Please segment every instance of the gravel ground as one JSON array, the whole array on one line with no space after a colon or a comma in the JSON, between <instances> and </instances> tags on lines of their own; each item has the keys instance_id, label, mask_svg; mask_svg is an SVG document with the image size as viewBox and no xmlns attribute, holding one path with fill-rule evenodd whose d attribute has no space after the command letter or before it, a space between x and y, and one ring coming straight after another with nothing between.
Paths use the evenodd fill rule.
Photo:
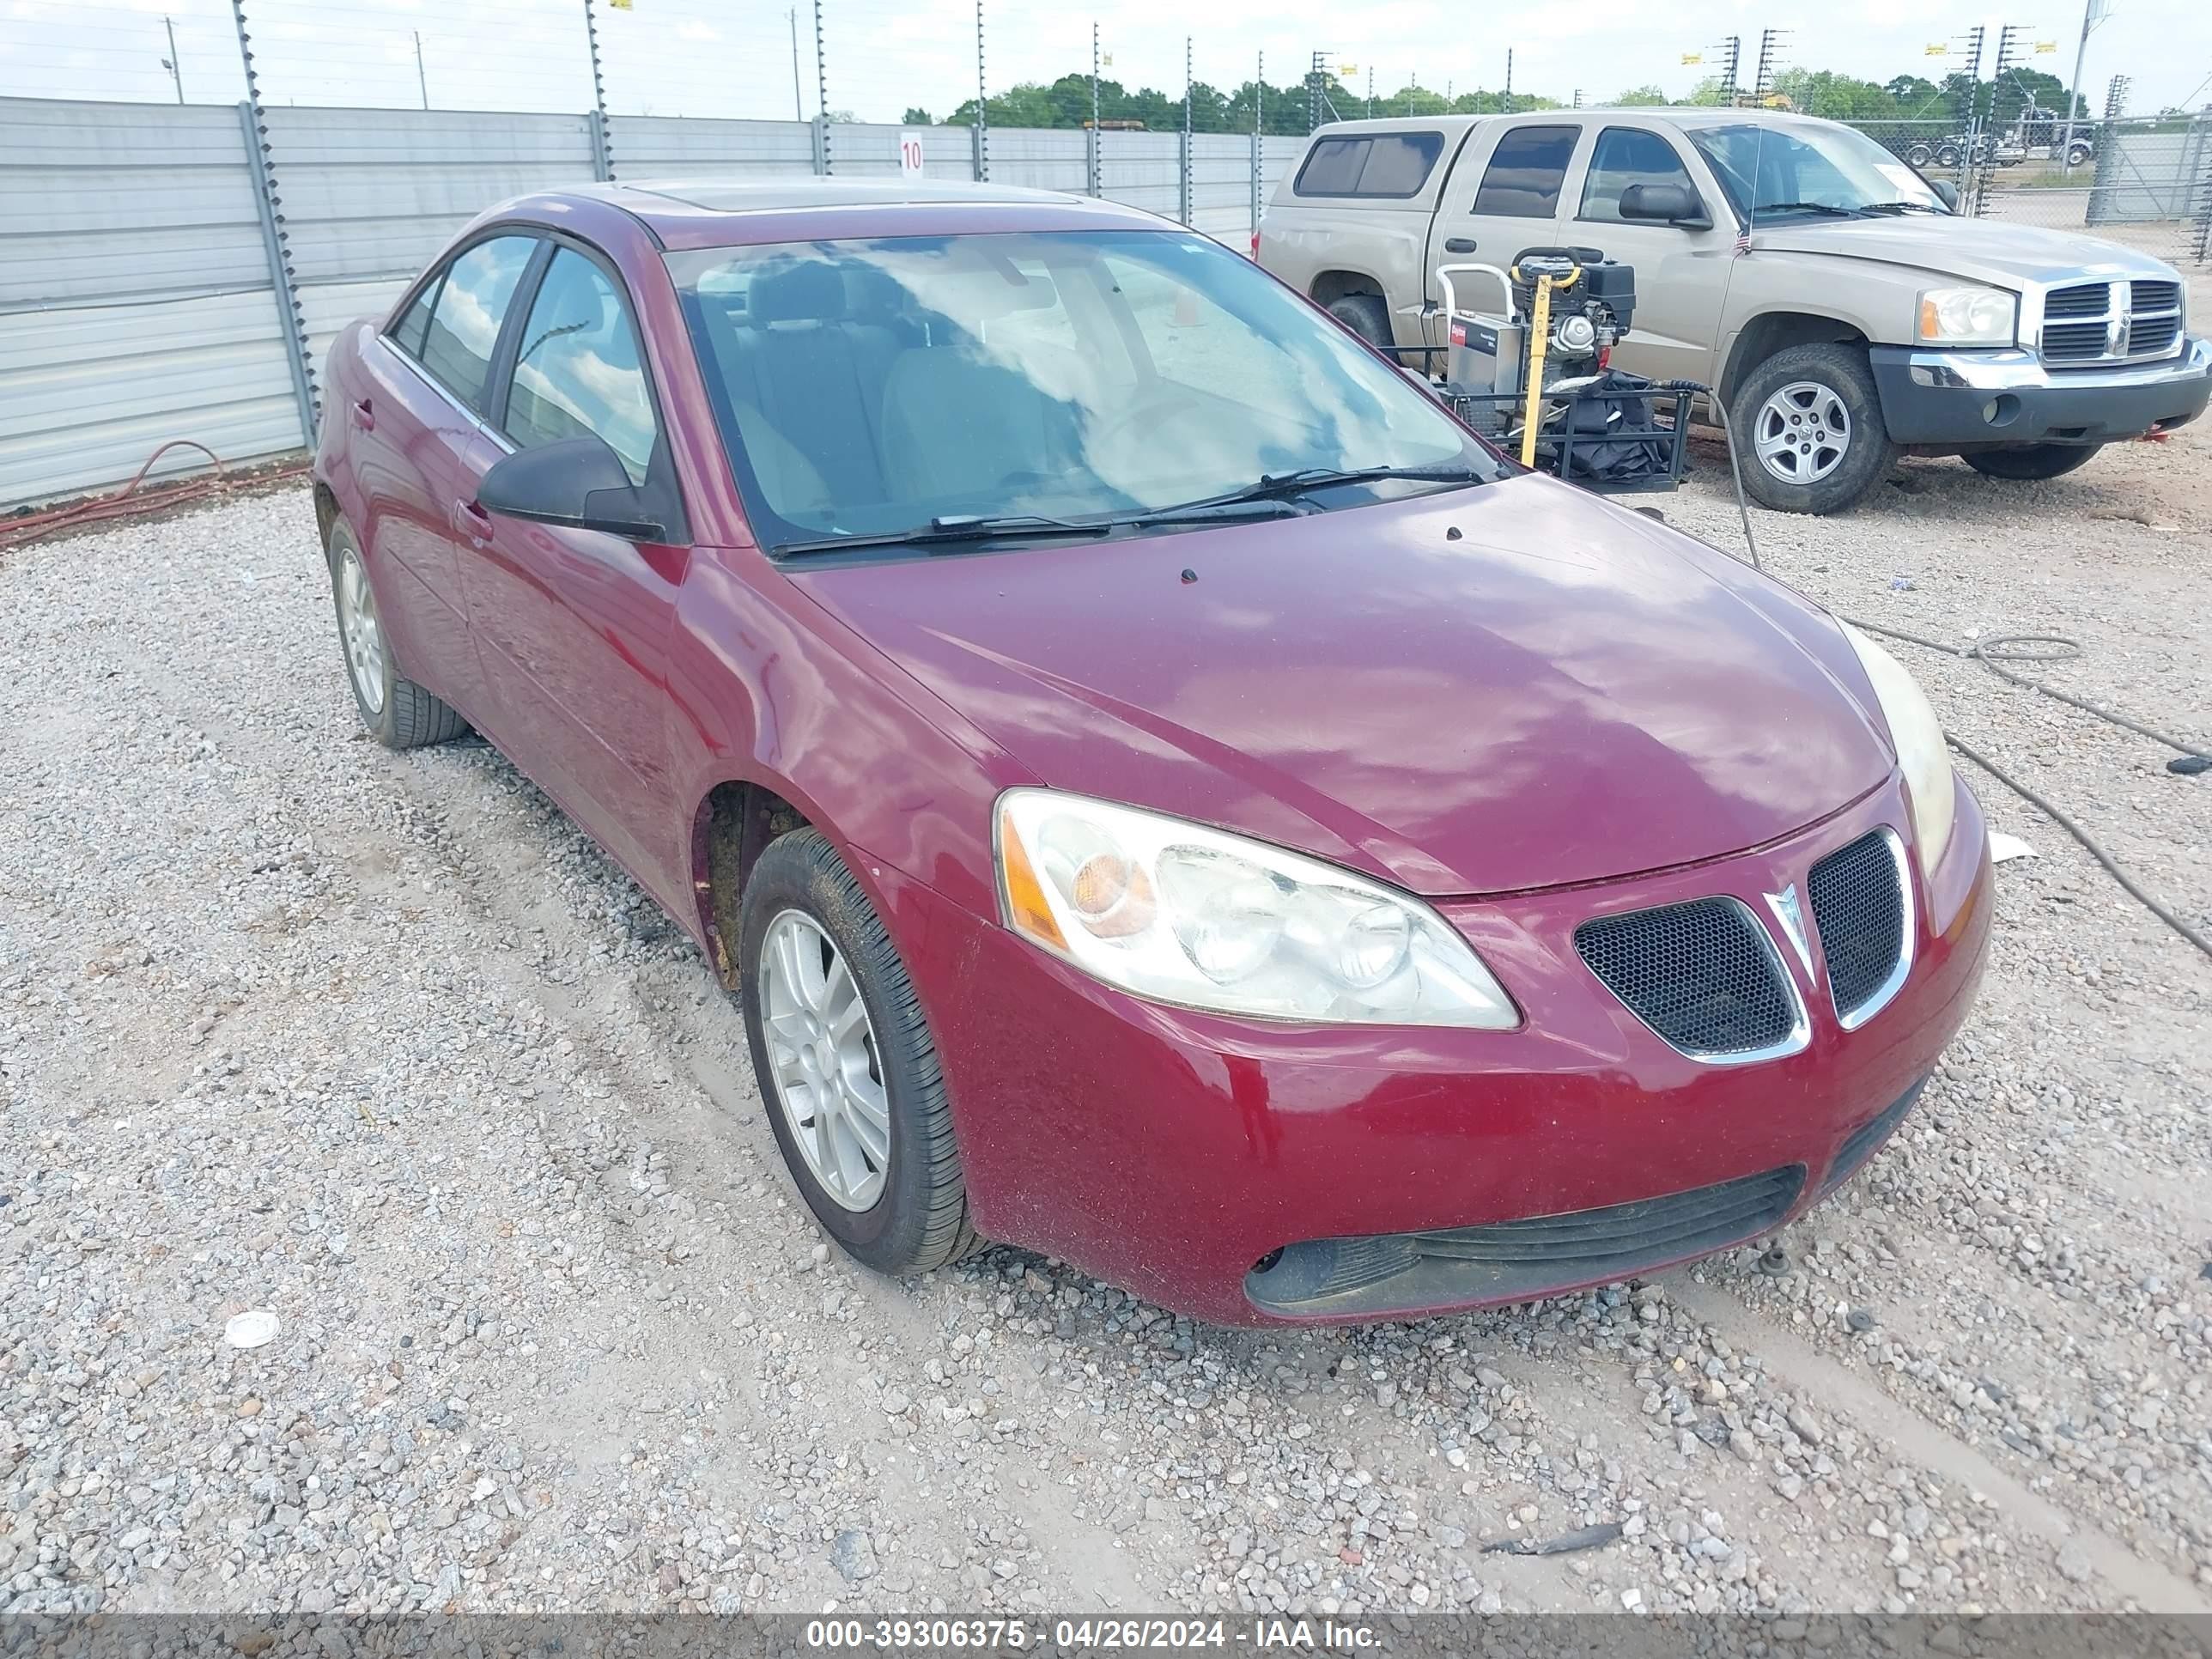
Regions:
<instances>
[{"instance_id":1,"label":"gravel ground","mask_svg":"<svg viewBox=\"0 0 2212 1659\"><path fill-rule=\"evenodd\" d=\"M341 673L307 493L294 489L0 557L0 1607L247 1609L1036 1608L1759 1610L2212 1608L2209 963L2156 925L2038 814L1978 779L1995 822L2038 853L2000 870L2002 915L1983 1001L1903 1137L1838 1200L1790 1231L1793 1269L1769 1277L1748 1249L1667 1279L1476 1317L1289 1335L1194 1328L1052 1262L1006 1249L913 1284L875 1279L827 1249L784 1177L730 1007L692 947L527 781L479 743L396 757L361 736ZM1954 462L1908 463L1874 507L1842 521L1758 517L1769 568L1845 611L1955 640L2024 629L2076 635L2085 652L2054 678L2202 741L2212 733L2203 638L2207 437L2194 431L2040 486L1992 483ZM1948 721L2063 803L2186 914L2212 912L2212 780L2168 775L2163 751L1964 663L1910 653ZM1710 464L1668 516L1733 546L1735 511ZM1479 1553L1480 1545L1614 1522L1616 1542L1545 1559ZM283 1324L268 1346L226 1346L225 1320L264 1307Z\"/></svg>"}]
</instances>

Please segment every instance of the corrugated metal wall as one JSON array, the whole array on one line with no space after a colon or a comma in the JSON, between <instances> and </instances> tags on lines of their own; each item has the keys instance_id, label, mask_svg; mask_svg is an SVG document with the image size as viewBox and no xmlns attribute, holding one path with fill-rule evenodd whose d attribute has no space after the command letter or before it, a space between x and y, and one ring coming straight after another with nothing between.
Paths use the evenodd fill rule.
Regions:
<instances>
[{"instance_id":1,"label":"corrugated metal wall","mask_svg":"<svg viewBox=\"0 0 2212 1659\"><path fill-rule=\"evenodd\" d=\"M0 505L59 496L128 477L164 439L192 437L230 459L295 449L303 441L239 117L233 107L0 100ZM186 470L200 459L181 450L164 458L164 470Z\"/></svg>"},{"instance_id":2,"label":"corrugated metal wall","mask_svg":"<svg viewBox=\"0 0 2212 1659\"><path fill-rule=\"evenodd\" d=\"M234 463L300 448L302 434L239 111L224 106L0 99L0 506L62 496L121 482L165 439L193 438ZM283 107L264 113L312 368L347 321L389 308L412 275L472 216L504 198L594 177L592 121L585 115ZM609 119L608 146L618 178L811 173L816 138L810 123L617 116ZM1105 196L1174 218L1181 203L1179 133L1104 133L1100 173ZM1193 143L1193 222L1240 248L1250 218L1250 140L1243 135L1197 135ZM988 135L993 181L1079 192L1088 188L1084 131L1002 130ZM902 127L836 122L827 130L832 168L841 177L896 175ZM927 174L958 179L973 175L973 138L966 128L923 128ZM1265 140L1263 200L1304 148L1302 138ZM197 458L179 451L163 470L187 470Z\"/></svg>"}]
</instances>

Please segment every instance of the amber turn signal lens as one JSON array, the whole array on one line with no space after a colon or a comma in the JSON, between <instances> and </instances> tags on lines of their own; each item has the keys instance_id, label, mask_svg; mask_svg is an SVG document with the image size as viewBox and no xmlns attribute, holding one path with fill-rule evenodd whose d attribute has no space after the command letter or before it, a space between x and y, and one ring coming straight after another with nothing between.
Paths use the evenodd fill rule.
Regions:
<instances>
[{"instance_id":1,"label":"amber turn signal lens","mask_svg":"<svg viewBox=\"0 0 2212 1659\"><path fill-rule=\"evenodd\" d=\"M1000 817L1000 860L1005 889L1004 896L1009 925L1038 940L1065 950L1066 939L1049 908L1026 849L1007 815L1002 811Z\"/></svg>"}]
</instances>

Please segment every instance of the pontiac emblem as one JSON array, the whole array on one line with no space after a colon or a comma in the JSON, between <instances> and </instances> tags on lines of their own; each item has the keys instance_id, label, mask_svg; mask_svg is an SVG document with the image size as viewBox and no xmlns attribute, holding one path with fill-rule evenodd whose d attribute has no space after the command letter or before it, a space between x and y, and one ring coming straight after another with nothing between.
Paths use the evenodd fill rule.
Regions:
<instances>
[{"instance_id":1,"label":"pontiac emblem","mask_svg":"<svg viewBox=\"0 0 2212 1659\"><path fill-rule=\"evenodd\" d=\"M1765 900L1794 948L1809 980L1813 974L1813 964L1796 887L1793 883L1779 892L1765 895Z\"/></svg>"}]
</instances>

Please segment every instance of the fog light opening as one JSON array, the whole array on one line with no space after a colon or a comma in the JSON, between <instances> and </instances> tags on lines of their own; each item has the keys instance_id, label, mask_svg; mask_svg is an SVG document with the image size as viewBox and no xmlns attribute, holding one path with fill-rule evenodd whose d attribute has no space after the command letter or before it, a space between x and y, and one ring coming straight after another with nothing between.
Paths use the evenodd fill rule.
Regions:
<instances>
[{"instance_id":1,"label":"fog light opening","mask_svg":"<svg viewBox=\"0 0 2212 1659\"><path fill-rule=\"evenodd\" d=\"M1984 403L1981 412L1986 424L1996 428L2010 425L2019 416L2021 407L2021 399L2015 395L2004 392Z\"/></svg>"}]
</instances>

